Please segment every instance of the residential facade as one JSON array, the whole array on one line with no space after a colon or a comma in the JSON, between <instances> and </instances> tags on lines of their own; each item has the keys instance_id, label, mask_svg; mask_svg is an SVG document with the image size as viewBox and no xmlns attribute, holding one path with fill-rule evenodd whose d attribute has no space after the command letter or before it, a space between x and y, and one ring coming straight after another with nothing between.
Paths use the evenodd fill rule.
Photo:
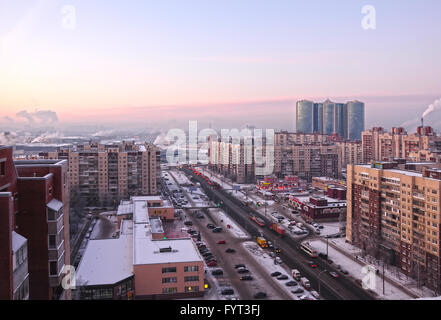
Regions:
<instances>
[{"instance_id":1,"label":"residential facade","mask_svg":"<svg viewBox=\"0 0 441 320\"><path fill-rule=\"evenodd\" d=\"M440 269L441 177L440 166L433 163L409 163L401 162L374 162L370 165L348 165L347 181L347 198L348 202L346 236L347 241L361 248L363 252L367 252L373 255L399 267L403 272L414 277L440 293L441 273Z\"/></svg>"},{"instance_id":2,"label":"residential facade","mask_svg":"<svg viewBox=\"0 0 441 320\"><path fill-rule=\"evenodd\" d=\"M124 142L111 144L90 143L69 148L60 148L55 152L40 153L40 157L47 159L68 159L69 166L70 188L72 192L76 192L91 205L100 203L110 205L118 204L120 199L128 198L135 195L146 195L157 194L160 190L160 151L152 144L144 144L140 145L130 142Z\"/></svg>"}]
</instances>

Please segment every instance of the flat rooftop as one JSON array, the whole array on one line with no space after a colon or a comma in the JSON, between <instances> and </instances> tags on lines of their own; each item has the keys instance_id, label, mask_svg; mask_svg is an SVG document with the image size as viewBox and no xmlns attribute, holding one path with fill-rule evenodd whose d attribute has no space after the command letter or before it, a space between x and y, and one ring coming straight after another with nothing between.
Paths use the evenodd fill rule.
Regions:
<instances>
[{"instance_id":1,"label":"flat rooftop","mask_svg":"<svg viewBox=\"0 0 441 320\"><path fill-rule=\"evenodd\" d=\"M83 256L77 270L76 274L77 286L84 286L112 285L133 275L133 239L131 235L122 235L117 239L89 240Z\"/></svg>"},{"instance_id":2,"label":"flat rooftop","mask_svg":"<svg viewBox=\"0 0 441 320\"><path fill-rule=\"evenodd\" d=\"M187 238L164 240L152 240L151 237L148 226L144 224L134 224L134 265L155 264L171 263L188 262L203 261L192 239L191 238ZM160 249L168 248L171 247L171 252L160 252Z\"/></svg>"}]
</instances>

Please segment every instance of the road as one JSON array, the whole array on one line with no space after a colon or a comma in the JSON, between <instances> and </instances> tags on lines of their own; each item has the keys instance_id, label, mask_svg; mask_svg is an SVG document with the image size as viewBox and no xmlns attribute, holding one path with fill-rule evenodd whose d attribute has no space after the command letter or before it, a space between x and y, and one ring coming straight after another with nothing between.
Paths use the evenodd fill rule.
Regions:
<instances>
[{"instance_id":1,"label":"road","mask_svg":"<svg viewBox=\"0 0 441 320\"><path fill-rule=\"evenodd\" d=\"M309 258L302 253L298 248L300 243L288 237L280 238L274 233L268 229L260 228L248 219L249 212L259 215L268 225L269 220L256 211L248 207L242 206L239 200L229 195L224 191L220 189L219 190L209 187L205 180L195 175L193 175L191 171L187 170L187 174L191 175L195 180L201 183L205 190L207 195L215 201L223 201L222 208L239 224L248 230L254 236L262 235L269 240L276 241L282 252L280 256L287 265L293 269L297 269L310 280L312 286L318 290L319 286L319 275L322 270L335 271L333 267L320 259L315 259L318 267L313 269L308 264ZM320 279L321 296L326 299L351 300L369 300L374 298L370 294L345 277L341 277L335 280L328 272L322 272Z\"/></svg>"},{"instance_id":2,"label":"road","mask_svg":"<svg viewBox=\"0 0 441 320\"><path fill-rule=\"evenodd\" d=\"M285 300L294 299L288 293L280 289L279 285L269 275L266 269L260 265L247 249L243 247L242 242L249 241L249 239L238 238L234 236L226 230L219 233L214 233L206 225L210 223L217 225L216 221L211 216L209 210L203 209L205 218L201 219L196 218L195 213L199 210L193 210L185 209L186 218L193 222L192 230L193 229L201 232L201 240L204 241L217 260L219 266L209 268L209 272L215 269L221 268L224 272L224 276L215 276L221 283L224 281L230 283L241 300L249 300L254 299L254 294L260 291L267 293L267 299L276 300ZM256 280L248 281L240 281L240 275L234 267L235 264L245 264L250 273ZM191 196L184 190L183 192L190 204L194 204ZM226 248L233 248L237 251L234 253L225 253ZM226 244L220 245L216 243L220 240L226 240ZM178 185L178 183L171 172L172 177Z\"/></svg>"}]
</instances>

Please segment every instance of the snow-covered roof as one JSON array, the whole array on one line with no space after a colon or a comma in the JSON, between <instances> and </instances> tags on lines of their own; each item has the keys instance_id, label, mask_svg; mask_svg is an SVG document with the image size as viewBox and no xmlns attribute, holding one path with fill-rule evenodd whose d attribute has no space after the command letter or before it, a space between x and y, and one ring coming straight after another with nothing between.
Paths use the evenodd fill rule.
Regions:
<instances>
[{"instance_id":1,"label":"snow-covered roof","mask_svg":"<svg viewBox=\"0 0 441 320\"><path fill-rule=\"evenodd\" d=\"M132 214L133 212L133 204L131 203L122 203L118 206L117 215L125 215Z\"/></svg>"},{"instance_id":2,"label":"snow-covered roof","mask_svg":"<svg viewBox=\"0 0 441 320\"><path fill-rule=\"evenodd\" d=\"M166 240L151 240L151 234L148 230L149 228L143 224L134 224L134 265L153 264L169 263L188 262L203 261L192 239L190 238L185 238ZM160 248L167 248L171 247L171 252L160 252Z\"/></svg>"},{"instance_id":3,"label":"snow-covered roof","mask_svg":"<svg viewBox=\"0 0 441 320\"><path fill-rule=\"evenodd\" d=\"M12 233L12 248L13 252L17 252L27 241L27 239L14 231Z\"/></svg>"},{"instance_id":4,"label":"snow-covered roof","mask_svg":"<svg viewBox=\"0 0 441 320\"><path fill-rule=\"evenodd\" d=\"M59 201L56 199L52 199L47 205L48 208L50 209L58 212L63 206L63 203Z\"/></svg>"},{"instance_id":5,"label":"snow-covered roof","mask_svg":"<svg viewBox=\"0 0 441 320\"><path fill-rule=\"evenodd\" d=\"M89 240L82 259L77 271L76 276L77 286L111 285L128 278L133 275L133 241L131 235L122 235L117 239Z\"/></svg>"}]
</instances>

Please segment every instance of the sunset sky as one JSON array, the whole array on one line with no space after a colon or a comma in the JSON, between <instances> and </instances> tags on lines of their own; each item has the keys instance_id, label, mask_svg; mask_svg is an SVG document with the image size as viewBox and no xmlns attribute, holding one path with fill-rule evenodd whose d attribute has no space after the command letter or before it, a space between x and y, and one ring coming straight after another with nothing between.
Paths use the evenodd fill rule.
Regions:
<instances>
[{"instance_id":1,"label":"sunset sky","mask_svg":"<svg viewBox=\"0 0 441 320\"><path fill-rule=\"evenodd\" d=\"M366 102L367 124L391 125L418 117L433 100L441 96L441 19L441 0L405 0L369 1L347 0L323 1L271 0L230 0L214 1L200 0L122 1L0 0L0 118L11 122L20 120L16 114L21 111L51 110L56 113L60 122L71 123L100 121L129 123L148 119L173 125L173 121L201 120L211 122L227 123L237 121L276 127L291 126L293 122L293 104L296 99L359 99ZM374 5L377 16L377 30L363 30L361 7L367 4ZM64 5L72 5L77 16L74 29L65 27ZM441 112L436 119L427 119L436 122L441 120Z\"/></svg>"}]
</instances>

